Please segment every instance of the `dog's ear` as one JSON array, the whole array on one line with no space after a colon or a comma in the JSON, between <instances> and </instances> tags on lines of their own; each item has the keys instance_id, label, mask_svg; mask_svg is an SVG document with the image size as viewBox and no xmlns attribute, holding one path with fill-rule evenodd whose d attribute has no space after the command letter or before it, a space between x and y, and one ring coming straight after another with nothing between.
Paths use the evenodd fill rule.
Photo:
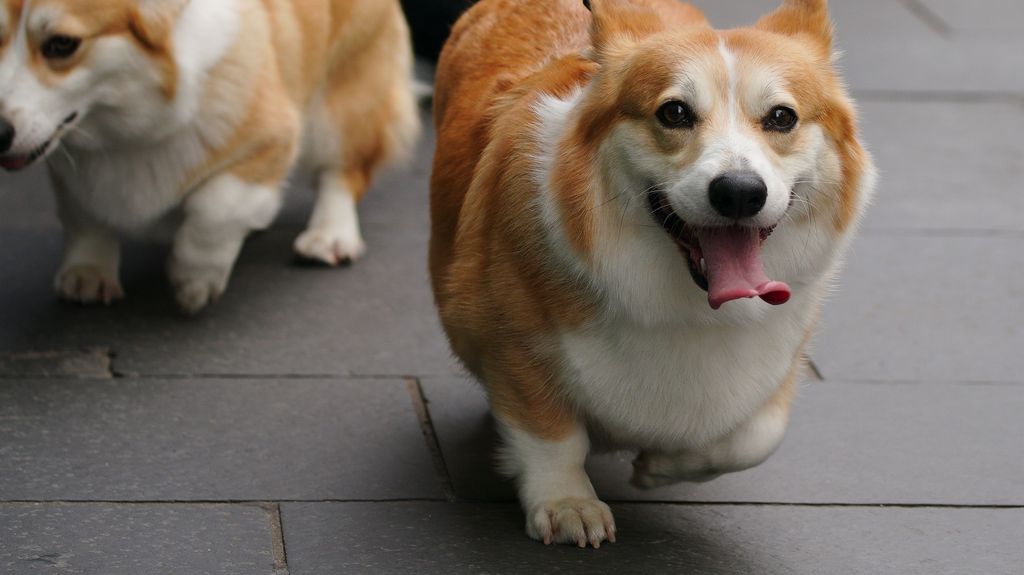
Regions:
<instances>
[{"instance_id":1,"label":"dog's ear","mask_svg":"<svg viewBox=\"0 0 1024 575\"><path fill-rule=\"evenodd\" d=\"M653 11L646 7L637 5L631 0L584 0L583 4L592 13L591 36L592 44L598 58L617 47L624 44L628 45L649 35L663 31L665 26L660 17Z\"/></svg>"},{"instance_id":2,"label":"dog's ear","mask_svg":"<svg viewBox=\"0 0 1024 575\"><path fill-rule=\"evenodd\" d=\"M827 0L784 0L783 4L774 12L762 18L757 24L757 28L784 35L804 38L810 41L821 53L826 58L832 58L833 26L827 7Z\"/></svg>"},{"instance_id":3,"label":"dog's ear","mask_svg":"<svg viewBox=\"0 0 1024 575\"><path fill-rule=\"evenodd\" d=\"M131 24L131 31L144 45L152 49L161 48L168 42L177 18L191 0L137 0L137 4Z\"/></svg>"},{"instance_id":4,"label":"dog's ear","mask_svg":"<svg viewBox=\"0 0 1024 575\"><path fill-rule=\"evenodd\" d=\"M177 66L172 54L173 48L173 32L175 23L181 13L192 0L137 0L137 4L130 16L129 29L141 46L150 54L161 70L164 95L169 99L173 98L177 90Z\"/></svg>"}]
</instances>

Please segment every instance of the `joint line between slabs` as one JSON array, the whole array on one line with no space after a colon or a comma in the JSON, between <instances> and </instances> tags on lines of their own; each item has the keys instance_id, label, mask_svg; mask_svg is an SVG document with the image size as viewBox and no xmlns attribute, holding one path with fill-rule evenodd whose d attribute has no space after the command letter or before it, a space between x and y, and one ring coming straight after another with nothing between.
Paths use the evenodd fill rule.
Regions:
<instances>
[{"instance_id":1,"label":"joint line between slabs","mask_svg":"<svg viewBox=\"0 0 1024 575\"><path fill-rule=\"evenodd\" d=\"M274 560L274 575L289 575L289 571L287 559L287 554L282 517L279 503L267 503L261 506L267 511L269 520L272 539L271 544L272 555Z\"/></svg>"},{"instance_id":2,"label":"joint line between slabs","mask_svg":"<svg viewBox=\"0 0 1024 575\"><path fill-rule=\"evenodd\" d=\"M445 498L450 502L456 501L455 492L452 480L435 430L432 422L427 404L420 381L416 378L407 378L405 382L425 440L436 472L441 482Z\"/></svg>"},{"instance_id":3,"label":"joint line between slabs","mask_svg":"<svg viewBox=\"0 0 1024 575\"><path fill-rule=\"evenodd\" d=\"M951 26L938 14L920 0L903 0L902 4L919 20L927 27L944 39L950 39L954 37L954 32Z\"/></svg>"}]
</instances>

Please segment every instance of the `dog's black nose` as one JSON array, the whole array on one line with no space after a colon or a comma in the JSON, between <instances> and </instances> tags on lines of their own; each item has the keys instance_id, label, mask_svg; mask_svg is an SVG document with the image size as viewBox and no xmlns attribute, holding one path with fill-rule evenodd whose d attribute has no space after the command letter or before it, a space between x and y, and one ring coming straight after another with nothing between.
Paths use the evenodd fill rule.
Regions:
<instances>
[{"instance_id":1,"label":"dog's black nose","mask_svg":"<svg viewBox=\"0 0 1024 575\"><path fill-rule=\"evenodd\" d=\"M712 205L718 213L725 217L733 219L739 219L753 216L760 212L767 200L767 186L761 177L752 170L726 172L714 179L709 186L709 197Z\"/></svg>"},{"instance_id":2,"label":"dog's black nose","mask_svg":"<svg viewBox=\"0 0 1024 575\"><path fill-rule=\"evenodd\" d=\"M13 125L3 118L0 118L0 153L6 153L11 147L15 137L15 129Z\"/></svg>"}]
</instances>

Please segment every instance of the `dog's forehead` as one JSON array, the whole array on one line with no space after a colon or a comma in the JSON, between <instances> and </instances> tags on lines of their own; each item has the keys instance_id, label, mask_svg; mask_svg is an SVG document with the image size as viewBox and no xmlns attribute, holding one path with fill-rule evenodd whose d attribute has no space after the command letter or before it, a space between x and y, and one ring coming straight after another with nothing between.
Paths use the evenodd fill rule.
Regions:
<instances>
[{"instance_id":1,"label":"dog's forehead","mask_svg":"<svg viewBox=\"0 0 1024 575\"><path fill-rule=\"evenodd\" d=\"M635 105L645 107L658 104L669 94L700 99L717 98L734 87L752 104L813 94L830 69L818 62L811 51L801 44L775 35L746 30L725 31L664 35L652 38L636 53L621 78L625 99Z\"/></svg>"},{"instance_id":2,"label":"dog's forehead","mask_svg":"<svg viewBox=\"0 0 1024 575\"><path fill-rule=\"evenodd\" d=\"M718 40L711 30L698 33L679 35L666 35L649 39L632 57L625 71L620 77L624 104L628 107L639 107L635 111L646 115L650 107L659 105L667 93L683 91L689 95L696 94L698 84L704 85L710 82L724 85L726 78L725 67L717 50Z\"/></svg>"},{"instance_id":3,"label":"dog's forehead","mask_svg":"<svg viewBox=\"0 0 1024 575\"><path fill-rule=\"evenodd\" d=\"M752 97L756 96L765 99L777 98L781 94L786 94L809 105L820 98L834 73L830 62L823 62L810 47L793 39L754 30L745 29L726 32L722 35L724 48L734 55L736 74L742 89Z\"/></svg>"}]
</instances>

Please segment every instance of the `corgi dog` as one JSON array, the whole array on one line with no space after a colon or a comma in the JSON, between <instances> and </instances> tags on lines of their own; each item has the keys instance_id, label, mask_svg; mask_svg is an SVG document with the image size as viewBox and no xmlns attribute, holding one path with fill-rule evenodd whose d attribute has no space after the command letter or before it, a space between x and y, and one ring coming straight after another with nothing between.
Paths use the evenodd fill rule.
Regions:
<instances>
[{"instance_id":1,"label":"corgi dog","mask_svg":"<svg viewBox=\"0 0 1024 575\"><path fill-rule=\"evenodd\" d=\"M419 130L409 34L398 0L0 0L0 167L17 171L45 158L56 191L66 250L55 283L61 298L82 303L109 303L123 296L119 271L119 235L172 236L168 269L181 309L195 314L222 294L247 233L267 227L278 213L286 178L299 162L317 177L319 195L308 228L294 243L299 255L333 265L359 258L365 249L355 208L377 167L407 153Z\"/></svg>"},{"instance_id":2,"label":"corgi dog","mask_svg":"<svg viewBox=\"0 0 1024 575\"><path fill-rule=\"evenodd\" d=\"M708 479L761 464L781 442L807 344L841 256L872 193L876 178L871 158L859 142L854 108L834 66L832 23L824 0L789 0L749 28L715 31L696 8L671 0L482 0L458 21L440 59L434 96L438 140L431 185L430 267L437 306L453 351L484 386L502 439L502 468L515 479L530 538L595 547L617 536L611 509L599 499L583 466L591 446L636 452L632 482L642 488Z\"/></svg>"}]
</instances>

